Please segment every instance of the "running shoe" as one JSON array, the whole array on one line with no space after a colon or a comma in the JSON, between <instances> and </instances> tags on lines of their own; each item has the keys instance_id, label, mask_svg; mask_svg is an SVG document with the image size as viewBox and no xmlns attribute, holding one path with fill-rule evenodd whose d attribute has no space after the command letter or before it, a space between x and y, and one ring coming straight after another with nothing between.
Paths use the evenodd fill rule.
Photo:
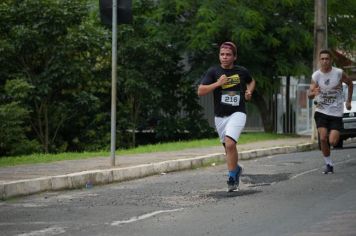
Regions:
<instances>
[{"instance_id":1,"label":"running shoe","mask_svg":"<svg viewBox=\"0 0 356 236\"><path fill-rule=\"evenodd\" d=\"M329 173L333 174L334 173L333 168L333 166L332 166L328 164L327 163L325 170L324 169L323 174L328 174Z\"/></svg>"},{"instance_id":2,"label":"running shoe","mask_svg":"<svg viewBox=\"0 0 356 236\"><path fill-rule=\"evenodd\" d=\"M237 188L239 185L240 180L240 176L241 176L243 171L243 167L239 165L237 165L237 169L238 169L236 176L236 181L235 179L236 185Z\"/></svg>"},{"instance_id":3,"label":"running shoe","mask_svg":"<svg viewBox=\"0 0 356 236\"><path fill-rule=\"evenodd\" d=\"M230 176L227 182L228 188L228 192L232 192L238 189L236 188L238 187L236 183L236 182L233 177Z\"/></svg>"}]
</instances>

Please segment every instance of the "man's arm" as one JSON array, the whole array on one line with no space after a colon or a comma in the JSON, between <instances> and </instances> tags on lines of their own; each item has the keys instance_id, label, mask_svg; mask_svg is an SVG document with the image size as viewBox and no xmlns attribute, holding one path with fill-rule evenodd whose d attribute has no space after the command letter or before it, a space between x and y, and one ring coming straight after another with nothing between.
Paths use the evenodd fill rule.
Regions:
<instances>
[{"instance_id":1,"label":"man's arm","mask_svg":"<svg viewBox=\"0 0 356 236\"><path fill-rule=\"evenodd\" d=\"M347 84L348 88L348 96L346 100L345 105L348 110L351 110L351 104L353 92L353 84L351 79L343 72L341 80L343 83Z\"/></svg>"},{"instance_id":2,"label":"man's arm","mask_svg":"<svg viewBox=\"0 0 356 236\"><path fill-rule=\"evenodd\" d=\"M221 86L227 82L228 81L228 77L227 79L226 75L222 75L216 82L211 84L207 85L200 84L197 92L198 96L203 96L209 93L215 89Z\"/></svg>"},{"instance_id":3,"label":"man's arm","mask_svg":"<svg viewBox=\"0 0 356 236\"><path fill-rule=\"evenodd\" d=\"M320 91L320 89L316 82L312 80L310 86L308 93L308 98L310 99L314 99L316 95L318 95Z\"/></svg>"},{"instance_id":4,"label":"man's arm","mask_svg":"<svg viewBox=\"0 0 356 236\"><path fill-rule=\"evenodd\" d=\"M247 101L251 100L253 92L255 88L256 83L254 79L252 79L251 82L246 85L245 97L246 101Z\"/></svg>"}]
</instances>

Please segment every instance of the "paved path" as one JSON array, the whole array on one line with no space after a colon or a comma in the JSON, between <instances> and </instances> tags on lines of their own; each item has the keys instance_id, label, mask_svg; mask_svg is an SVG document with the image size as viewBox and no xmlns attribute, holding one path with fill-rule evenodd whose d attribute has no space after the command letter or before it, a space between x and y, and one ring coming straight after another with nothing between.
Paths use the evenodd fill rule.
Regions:
<instances>
[{"instance_id":1,"label":"paved path","mask_svg":"<svg viewBox=\"0 0 356 236\"><path fill-rule=\"evenodd\" d=\"M80 188L84 187L89 183L95 185L123 181L135 178L141 178L149 175L158 174L165 172L184 170L206 165L212 162L225 160L224 150L222 146L215 146L206 148L195 148L169 152L159 152L151 153L116 156L116 166L111 166L110 157L102 157L78 160L59 161L51 163L41 164L22 165L11 167L0 167L0 199L5 199L18 196L32 194L44 191L68 189ZM238 145L241 161L252 158L271 155L315 149L317 144L312 144L309 136L303 137L254 142L247 144Z\"/></svg>"}]
</instances>

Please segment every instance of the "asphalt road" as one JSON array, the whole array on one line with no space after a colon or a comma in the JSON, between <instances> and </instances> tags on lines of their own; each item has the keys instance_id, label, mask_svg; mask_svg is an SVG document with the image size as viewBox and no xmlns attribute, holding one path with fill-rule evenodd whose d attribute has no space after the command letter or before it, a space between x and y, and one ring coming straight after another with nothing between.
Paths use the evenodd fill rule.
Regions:
<instances>
[{"instance_id":1,"label":"asphalt road","mask_svg":"<svg viewBox=\"0 0 356 236\"><path fill-rule=\"evenodd\" d=\"M242 179L240 192L226 193L226 165L220 165L194 170L159 175L132 181L72 191L51 192L0 202L0 235L42 235L91 235L156 236L209 235L276 236L280 235L305 236L356 236L356 144L351 144L343 149L333 151L335 163L335 174L322 175L323 163L320 151L306 152L272 156L242 162L245 169Z\"/></svg>"}]
</instances>

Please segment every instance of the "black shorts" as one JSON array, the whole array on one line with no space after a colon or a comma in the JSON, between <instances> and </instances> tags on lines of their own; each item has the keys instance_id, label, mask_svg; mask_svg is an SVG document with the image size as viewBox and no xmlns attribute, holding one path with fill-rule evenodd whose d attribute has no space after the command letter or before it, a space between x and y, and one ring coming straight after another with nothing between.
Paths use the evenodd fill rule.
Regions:
<instances>
[{"instance_id":1,"label":"black shorts","mask_svg":"<svg viewBox=\"0 0 356 236\"><path fill-rule=\"evenodd\" d=\"M316 124L317 128L322 127L326 128L329 130L336 130L340 131L342 127L342 117L337 117L324 114L319 112L315 112L314 117Z\"/></svg>"}]
</instances>

